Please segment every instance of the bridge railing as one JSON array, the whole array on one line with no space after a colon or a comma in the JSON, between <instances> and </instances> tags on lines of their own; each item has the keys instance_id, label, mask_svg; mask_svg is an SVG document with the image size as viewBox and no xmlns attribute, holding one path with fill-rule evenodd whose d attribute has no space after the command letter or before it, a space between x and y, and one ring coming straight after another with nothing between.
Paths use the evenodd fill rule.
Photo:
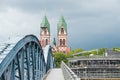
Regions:
<instances>
[{"instance_id":1,"label":"bridge railing","mask_svg":"<svg viewBox=\"0 0 120 80\"><path fill-rule=\"evenodd\" d=\"M80 78L78 78L76 74L63 62L61 63L61 67L64 77L65 80L80 80Z\"/></svg>"}]
</instances>

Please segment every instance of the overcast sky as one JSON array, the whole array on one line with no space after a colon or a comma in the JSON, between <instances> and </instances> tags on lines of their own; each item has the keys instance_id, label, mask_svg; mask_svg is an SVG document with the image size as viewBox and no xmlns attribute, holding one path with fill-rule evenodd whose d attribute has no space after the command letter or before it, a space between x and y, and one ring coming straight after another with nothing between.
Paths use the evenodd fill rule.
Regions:
<instances>
[{"instance_id":1,"label":"overcast sky","mask_svg":"<svg viewBox=\"0 0 120 80\"><path fill-rule=\"evenodd\" d=\"M104 47L112 48L113 47L120 47L120 0L0 0L0 41L3 41L13 36L21 35L23 36L29 34L33 34L37 36L39 39L40 28L40 24L42 20L45 13L50 23L51 33L52 38L57 36L57 23L60 16L63 15L67 23L68 33L68 44L72 49L79 48L88 49L86 50Z\"/></svg>"}]
</instances>

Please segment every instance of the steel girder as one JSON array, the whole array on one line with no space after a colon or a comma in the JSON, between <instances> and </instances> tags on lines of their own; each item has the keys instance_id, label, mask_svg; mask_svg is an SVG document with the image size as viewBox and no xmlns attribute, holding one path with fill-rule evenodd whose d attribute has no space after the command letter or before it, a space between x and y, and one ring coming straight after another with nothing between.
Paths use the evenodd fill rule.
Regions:
<instances>
[{"instance_id":1,"label":"steel girder","mask_svg":"<svg viewBox=\"0 0 120 80\"><path fill-rule=\"evenodd\" d=\"M54 62L52 55L52 52L50 47L49 49L47 63L46 65L45 61L43 51L38 39L33 35L29 35L27 36L26 36L17 43L16 44L14 47L8 54L1 63L0 66L0 80L41 80L41 79L46 72L51 68L53 68Z\"/></svg>"},{"instance_id":2,"label":"steel girder","mask_svg":"<svg viewBox=\"0 0 120 80\"><path fill-rule=\"evenodd\" d=\"M53 47L49 46L48 51L47 62L47 66L46 67L47 71L50 69L55 67L54 61L52 55L53 57L52 52L52 48Z\"/></svg>"}]
</instances>

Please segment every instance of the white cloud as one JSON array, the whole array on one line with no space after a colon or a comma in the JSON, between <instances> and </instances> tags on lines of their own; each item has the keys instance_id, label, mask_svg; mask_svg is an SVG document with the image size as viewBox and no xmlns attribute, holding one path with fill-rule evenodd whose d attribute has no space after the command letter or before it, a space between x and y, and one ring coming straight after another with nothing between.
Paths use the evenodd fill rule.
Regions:
<instances>
[{"instance_id":1,"label":"white cloud","mask_svg":"<svg viewBox=\"0 0 120 80\"><path fill-rule=\"evenodd\" d=\"M33 15L22 12L18 10L12 8L8 8L8 10L6 12L0 13L0 35L4 35L9 36L14 35L12 36L17 35L21 35L31 33L37 33L34 31L40 32L36 30L38 30L40 25L39 24L38 22L41 20L38 20L40 16Z\"/></svg>"},{"instance_id":2,"label":"white cloud","mask_svg":"<svg viewBox=\"0 0 120 80\"><path fill-rule=\"evenodd\" d=\"M115 37L115 40L113 42L114 45L115 41L118 43L118 40L116 39L120 39L120 38L116 37L120 31L120 23L119 25L120 19L120 1L118 0L74 0L62 0L58 1L54 0L49 1L41 0L34 0L36 1L30 0L23 0L25 1L19 0L4 0L0 1L0 36L3 40L6 37L18 35L34 34L38 36L39 38L40 24L44 15L44 8L46 8L46 14L50 23L51 27L51 33L52 37L56 36L57 34L57 24L59 17L63 14L68 24L69 39L69 44L71 44L75 46L72 47L78 47L78 44L77 46L75 45L74 44L83 43L87 40L91 38L92 37L96 37L94 38L99 39L98 36L102 38L105 37L110 36ZM92 43L92 40L90 40L89 43ZM74 41L74 39L79 39L76 41ZM63 13L61 10L63 7ZM85 46L83 44L80 45L83 46L81 45ZM78 36L80 37L75 37Z\"/></svg>"}]
</instances>

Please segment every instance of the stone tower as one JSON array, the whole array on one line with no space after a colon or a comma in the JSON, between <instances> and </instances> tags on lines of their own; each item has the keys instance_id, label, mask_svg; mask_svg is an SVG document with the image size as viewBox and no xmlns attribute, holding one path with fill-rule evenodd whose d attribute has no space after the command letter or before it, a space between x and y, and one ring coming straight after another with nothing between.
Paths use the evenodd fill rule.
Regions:
<instances>
[{"instance_id":1,"label":"stone tower","mask_svg":"<svg viewBox=\"0 0 120 80\"><path fill-rule=\"evenodd\" d=\"M63 16L61 16L57 25L57 29L58 41L58 51L66 53L70 51L70 48L67 47L67 25L65 20Z\"/></svg>"},{"instance_id":2,"label":"stone tower","mask_svg":"<svg viewBox=\"0 0 120 80\"><path fill-rule=\"evenodd\" d=\"M47 45L50 45L50 25L46 16L44 16L44 17L41 24L40 31L40 42L43 48L44 47Z\"/></svg>"}]
</instances>

